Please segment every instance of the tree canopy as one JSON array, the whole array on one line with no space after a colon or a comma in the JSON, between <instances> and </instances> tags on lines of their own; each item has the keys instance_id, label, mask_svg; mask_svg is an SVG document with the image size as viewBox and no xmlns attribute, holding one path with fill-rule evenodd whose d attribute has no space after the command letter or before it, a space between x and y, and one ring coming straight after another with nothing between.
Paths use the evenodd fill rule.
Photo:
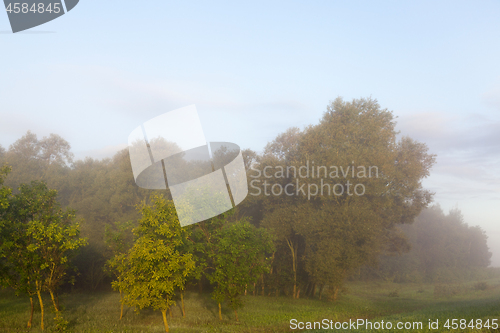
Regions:
<instances>
[{"instance_id":1,"label":"tree canopy","mask_svg":"<svg viewBox=\"0 0 500 333\"><path fill-rule=\"evenodd\" d=\"M75 233L75 220L81 221L79 229L88 242L75 257L66 257L81 271L75 287L94 290L112 285L123 294L123 302L139 307L155 307L165 312L188 288L209 289L217 302L238 310L242 292L250 291L255 295L286 295L292 298L326 296L333 300L337 298L346 279L379 263L378 277L395 280L412 278L428 281L441 281L461 267L468 267L472 270L487 267L490 257L484 232L478 227L468 227L457 212L445 215L428 208L434 195L422 187L422 180L429 175L435 159L425 144L396 132L396 116L369 97L348 101L338 98L330 103L318 123L302 128L291 128L278 135L259 154L249 149L242 150L249 184L249 196L230 212L181 229L167 189L160 198L157 192L139 188L135 182L127 149L117 152L113 158L73 160L69 143L55 133L40 139L30 131L6 150L0 147L0 165L7 163L0 172L0 270L4 283L14 271L5 258L14 258L7 246L29 247L31 241L21 236L28 235L40 245L52 243L52 238L37 234L35 230L56 234L49 226L56 220L62 233ZM36 255L42 258L36 244L18 258L21 272ZM36 279L9 279L26 287L25 292L36 296ZM210 166L210 161L192 162L193 173ZM23 217L30 211L47 212L47 218ZM158 289L158 294L150 293L143 299L136 296L151 287ZM56 279L51 283L57 288L64 279ZM15 225L22 226L21 233L12 232ZM177 169L181 178L187 164ZM105 275L105 263L112 275ZM170 257L171 267L163 262ZM162 274L151 275L155 268Z\"/></svg>"},{"instance_id":2,"label":"tree canopy","mask_svg":"<svg viewBox=\"0 0 500 333\"><path fill-rule=\"evenodd\" d=\"M306 275L302 280L314 284L329 285L335 299L338 290L345 278L358 267L377 258L380 253L388 248L395 249L406 244L393 232L394 226L411 222L432 201L432 193L422 188L421 182L429 173L435 157L429 153L426 146L407 137L398 140L393 113L381 108L375 100L363 99L346 102L339 98L329 105L319 124L308 127L302 131L292 128L267 145L263 155L259 157L250 178L261 191L254 201L261 201L264 210L262 224L274 232L279 242L284 242L290 250L294 274L302 267ZM304 255L297 256L298 251Z\"/></svg>"}]
</instances>

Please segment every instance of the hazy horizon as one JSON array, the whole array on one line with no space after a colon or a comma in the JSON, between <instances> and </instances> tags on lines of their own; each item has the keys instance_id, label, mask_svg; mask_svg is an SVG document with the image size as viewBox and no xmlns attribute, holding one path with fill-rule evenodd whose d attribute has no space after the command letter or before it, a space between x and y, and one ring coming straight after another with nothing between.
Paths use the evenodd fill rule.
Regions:
<instances>
[{"instance_id":1,"label":"hazy horizon","mask_svg":"<svg viewBox=\"0 0 500 333\"><path fill-rule=\"evenodd\" d=\"M0 34L3 49L0 68L0 144L6 149L29 130L42 137L54 132L68 141L76 158L93 157L110 157L117 151L126 147L128 135L136 126L153 117L183 106L196 104L208 141L229 141L260 152L278 134L293 126L301 128L318 122L330 101L340 96L347 100L372 96L384 108L394 111L400 132L428 145L430 153L437 154L437 161L423 187L436 193L434 199L446 211L458 206L469 225L478 225L488 233L493 266L500 266L500 206L500 68L497 63L500 58L500 3L493 1L478 3L421 1L417 3L387 2L387 6L367 1L348 3L255 2L242 4L220 2L150 3L156 7L138 10L136 2L128 1L99 3L83 0L73 11L30 32L55 31L51 33ZM7 14L0 14L0 31L10 30Z\"/></svg>"}]
</instances>

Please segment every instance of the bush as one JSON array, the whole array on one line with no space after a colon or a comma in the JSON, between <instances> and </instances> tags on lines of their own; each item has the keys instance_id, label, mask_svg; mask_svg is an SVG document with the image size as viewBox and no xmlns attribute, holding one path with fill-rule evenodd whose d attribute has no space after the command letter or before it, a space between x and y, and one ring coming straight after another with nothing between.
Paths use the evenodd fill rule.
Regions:
<instances>
[{"instance_id":1,"label":"bush","mask_svg":"<svg viewBox=\"0 0 500 333\"><path fill-rule=\"evenodd\" d=\"M67 329L69 322L66 320L62 318L63 317L59 315L54 318L55 326L56 327L52 330L55 332L65 332Z\"/></svg>"}]
</instances>

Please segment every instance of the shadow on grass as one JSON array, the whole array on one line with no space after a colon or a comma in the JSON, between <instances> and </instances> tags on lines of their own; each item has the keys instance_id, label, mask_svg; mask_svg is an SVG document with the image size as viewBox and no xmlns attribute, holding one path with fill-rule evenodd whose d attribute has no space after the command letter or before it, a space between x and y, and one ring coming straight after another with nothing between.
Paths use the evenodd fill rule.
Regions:
<instances>
[{"instance_id":1,"label":"shadow on grass","mask_svg":"<svg viewBox=\"0 0 500 333\"><path fill-rule=\"evenodd\" d=\"M219 318L218 309L218 304L212 299L210 294L208 293L202 293L204 294L200 294L196 295L198 296L197 298L203 308L210 312L211 315L218 319ZM224 308L222 308L222 314L224 315L225 313ZM190 295L193 296L195 295Z\"/></svg>"}]
</instances>

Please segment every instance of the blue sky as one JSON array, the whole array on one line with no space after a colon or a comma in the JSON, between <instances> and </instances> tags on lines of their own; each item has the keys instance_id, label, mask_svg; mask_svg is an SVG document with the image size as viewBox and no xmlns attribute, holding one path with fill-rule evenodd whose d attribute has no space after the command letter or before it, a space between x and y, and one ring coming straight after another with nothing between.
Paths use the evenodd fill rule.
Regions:
<instances>
[{"instance_id":1,"label":"blue sky","mask_svg":"<svg viewBox=\"0 0 500 333\"><path fill-rule=\"evenodd\" d=\"M146 2L81 0L75 9L56 20L22 33L11 34L6 12L0 12L0 144L6 148L30 129L40 137L56 132L70 142L77 157L105 157L126 146L129 133L141 123L165 112L191 104L196 104L208 141L232 141L243 147L260 151L268 141L291 126L304 127L318 122L329 102L339 96L348 99L371 96L398 116L398 128L402 133L427 144L438 157L431 176L423 184L436 193L435 199L446 211L456 206L463 211L467 223L481 226L489 233L494 265L500 265L500 3L496 1L273 1L232 2L214 1L150 1Z\"/></svg>"}]
</instances>

